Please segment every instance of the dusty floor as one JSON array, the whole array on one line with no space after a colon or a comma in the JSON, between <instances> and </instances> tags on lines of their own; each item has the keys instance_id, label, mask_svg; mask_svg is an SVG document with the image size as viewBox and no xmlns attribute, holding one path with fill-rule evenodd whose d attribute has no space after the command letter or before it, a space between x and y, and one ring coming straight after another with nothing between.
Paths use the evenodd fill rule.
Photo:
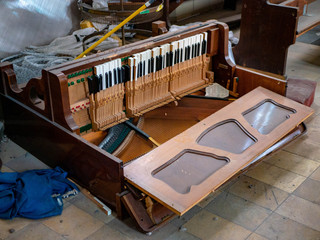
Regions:
<instances>
[{"instance_id":1,"label":"dusty floor","mask_svg":"<svg viewBox=\"0 0 320 240\"><path fill-rule=\"evenodd\" d=\"M131 220L121 221L114 216L106 216L89 200L81 194L68 200L65 204L63 215L37 221L19 218L10 221L6 220L0 220L0 239L32 240L43 239L72 239L76 240L89 239L199 239L237 240L241 239L260 240L264 239L313 240L320 240L320 47L298 42L290 49L287 70L287 76L314 80L318 82L315 102L312 107L316 110L314 116L307 122L308 134L304 136L271 158L266 160L250 171L231 182L221 190L212 194L181 218L177 218L161 230L149 236L137 232ZM46 166L10 140L1 144L0 156L4 164L2 171L22 171L32 169L42 169ZM10 233L10 229L14 229L14 232Z\"/></svg>"}]
</instances>

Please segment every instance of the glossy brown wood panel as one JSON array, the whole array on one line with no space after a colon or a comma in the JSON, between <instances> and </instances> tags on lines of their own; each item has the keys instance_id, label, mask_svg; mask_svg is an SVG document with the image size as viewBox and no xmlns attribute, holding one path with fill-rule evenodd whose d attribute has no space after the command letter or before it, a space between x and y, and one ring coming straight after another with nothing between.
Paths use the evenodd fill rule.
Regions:
<instances>
[{"instance_id":1,"label":"glossy brown wood panel","mask_svg":"<svg viewBox=\"0 0 320 240\"><path fill-rule=\"evenodd\" d=\"M237 66L235 71L235 75L234 76L239 78L238 91L239 95L242 96L256 88L260 86L270 90L281 95L285 96L286 92L286 87L287 81L282 78L284 77L278 76L273 76L267 73L259 72L255 70L238 66Z\"/></svg>"},{"instance_id":2,"label":"glossy brown wood panel","mask_svg":"<svg viewBox=\"0 0 320 240\"><path fill-rule=\"evenodd\" d=\"M169 208L176 213L182 215L218 187L251 162L261 154L288 134L313 113L312 109L261 87L259 87L215 113L168 141L164 144L128 164L124 168L125 178L132 184ZM209 162L217 162L223 160L227 161L226 165L221 167L219 163L216 168L206 172L209 176L204 176L196 181L195 183L188 181L187 187L187 191L176 190L176 179L171 185L155 177L155 174L168 168L172 168L173 164L178 167L166 171L165 175L170 177L170 171L184 176L201 175L201 163L205 165ZM295 110L282 120L285 122L278 123L269 118L269 116L263 113L256 116L256 122L263 123L262 125L272 126L272 131L268 133L262 132L259 124L257 129L244 119L243 115L250 109L257 109L265 103L270 101L275 103L273 109L275 114L281 108L285 109L289 108ZM225 124L233 124L232 131L227 128L215 131L209 145L207 143L201 143L201 138L213 130L218 129ZM202 160L198 159L198 167L193 165L191 154L205 157L207 159ZM189 169L183 165L180 165L178 161L183 162L187 162L194 167ZM244 140L246 144L242 148L237 151L226 150L231 148L235 149L243 143ZM220 143L219 139L224 139ZM180 183L184 185L186 181Z\"/></svg>"},{"instance_id":3,"label":"glossy brown wood panel","mask_svg":"<svg viewBox=\"0 0 320 240\"><path fill-rule=\"evenodd\" d=\"M22 87L17 84L16 76L13 68L13 64L7 62L3 62L5 63L0 63L0 72L1 88L1 92L16 99L32 108L34 110L45 116L50 119L52 119L51 112L51 107L49 95L49 88L46 81L44 81L40 78L32 78Z\"/></svg>"},{"instance_id":4,"label":"glossy brown wood panel","mask_svg":"<svg viewBox=\"0 0 320 240\"><path fill-rule=\"evenodd\" d=\"M238 45L234 49L234 54L236 63L242 66L256 69L281 75L284 75L286 66L287 53L289 46L295 43L296 33L298 18L298 10L297 8L278 5L269 3L268 0L242 0L242 12L240 32L240 40Z\"/></svg>"},{"instance_id":5,"label":"glossy brown wood panel","mask_svg":"<svg viewBox=\"0 0 320 240\"><path fill-rule=\"evenodd\" d=\"M3 108L5 128L5 133L12 140L51 167L61 166L71 174L78 182L89 190L93 194L102 200L110 206L115 206L116 193L121 192L123 176L122 161L107 153L73 133L42 116L30 108L20 103L11 97L0 94Z\"/></svg>"}]
</instances>

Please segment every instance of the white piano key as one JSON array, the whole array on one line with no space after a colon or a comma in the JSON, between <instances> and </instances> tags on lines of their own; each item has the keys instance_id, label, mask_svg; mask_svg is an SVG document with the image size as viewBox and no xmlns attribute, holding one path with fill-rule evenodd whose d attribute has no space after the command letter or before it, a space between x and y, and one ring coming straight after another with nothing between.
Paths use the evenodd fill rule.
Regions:
<instances>
[{"instance_id":1,"label":"white piano key","mask_svg":"<svg viewBox=\"0 0 320 240\"><path fill-rule=\"evenodd\" d=\"M157 64L156 66L157 63L156 60L160 53L160 48L158 47L156 47L152 49L152 56L154 60L154 65L153 69L155 73L156 71Z\"/></svg>"},{"instance_id":2,"label":"white piano key","mask_svg":"<svg viewBox=\"0 0 320 240\"><path fill-rule=\"evenodd\" d=\"M121 65L122 65L120 57L118 60L117 58L117 81L119 84L121 80L120 77L118 69L122 70L121 69Z\"/></svg>"},{"instance_id":3,"label":"white piano key","mask_svg":"<svg viewBox=\"0 0 320 240\"><path fill-rule=\"evenodd\" d=\"M113 70L114 70L115 66L115 62L113 61L111 61L110 64L110 69L112 76L112 86L116 85L115 84L115 77L116 77Z\"/></svg>"},{"instance_id":4,"label":"white piano key","mask_svg":"<svg viewBox=\"0 0 320 240\"><path fill-rule=\"evenodd\" d=\"M134 60L131 56L128 60L130 69L130 81L133 81L133 77L134 69L133 71L134 65Z\"/></svg>"},{"instance_id":5,"label":"white piano key","mask_svg":"<svg viewBox=\"0 0 320 240\"><path fill-rule=\"evenodd\" d=\"M137 81L138 77L138 68L139 60L138 56L136 56L132 59L134 59L134 65L135 69L134 80Z\"/></svg>"},{"instance_id":6,"label":"white piano key","mask_svg":"<svg viewBox=\"0 0 320 240\"><path fill-rule=\"evenodd\" d=\"M177 43L179 43L179 48L180 52L179 56L180 54L180 58L179 62L183 62L185 57L184 52L184 48L185 50L184 45L184 40L181 40Z\"/></svg>"},{"instance_id":7,"label":"white piano key","mask_svg":"<svg viewBox=\"0 0 320 240\"><path fill-rule=\"evenodd\" d=\"M204 35L202 34L198 35L200 36L200 55L202 55L202 45L204 37Z\"/></svg>"},{"instance_id":8,"label":"white piano key","mask_svg":"<svg viewBox=\"0 0 320 240\"><path fill-rule=\"evenodd\" d=\"M205 51L205 55L207 53L207 49L208 39L208 33L206 32L204 32L204 39L206 42Z\"/></svg>"},{"instance_id":9,"label":"white piano key","mask_svg":"<svg viewBox=\"0 0 320 240\"><path fill-rule=\"evenodd\" d=\"M105 75L106 69L106 64L102 64L101 67L102 81L102 89L105 90L106 88L106 79Z\"/></svg>"},{"instance_id":10,"label":"white piano key","mask_svg":"<svg viewBox=\"0 0 320 240\"><path fill-rule=\"evenodd\" d=\"M162 57L162 69L165 68L165 64L166 54L165 55L166 51L166 47L167 46L164 45L160 46L160 53Z\"/></svg>"}]
</instances>

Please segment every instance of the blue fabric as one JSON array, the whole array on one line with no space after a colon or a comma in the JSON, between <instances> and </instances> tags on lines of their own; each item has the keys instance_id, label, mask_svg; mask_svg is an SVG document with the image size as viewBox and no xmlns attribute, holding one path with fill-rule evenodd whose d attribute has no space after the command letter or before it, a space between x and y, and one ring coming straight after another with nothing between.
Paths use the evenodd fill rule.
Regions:
<instances>
[{"instance_id":1,"label":"blue fabric","mask_svg":"<svg viewBox=\"0 0 320 240\"><path fill-rule=\"evenodd\" d=\"M63 206L62 198L64 194L70 193L74 194L79 191L76 185L66 179L67 175L68 174L58 167L54 169L40 170L33 170L20 173L0 173L0 218L9 219L16 217L22 217L36 219L58 215L62 214Z\"/></svg>"}]
</instances>

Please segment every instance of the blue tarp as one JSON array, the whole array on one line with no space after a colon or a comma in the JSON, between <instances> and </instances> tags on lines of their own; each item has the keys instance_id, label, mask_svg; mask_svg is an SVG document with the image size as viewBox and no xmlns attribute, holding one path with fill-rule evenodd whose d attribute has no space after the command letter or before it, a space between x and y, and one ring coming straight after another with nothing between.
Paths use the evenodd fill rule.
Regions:
<instances>
[{"instance_id":1,"label":"blue tarp","mask_svg":"<svg viewBox=\"0 0 320 240\"><path fill-rule=\"evenodd\" d=\"M36 219L58 215L62 214L63 206L62 198L63 198L69 194L75 194L79 191L76 185L66 179L67 173L57 166L55 169L37 170L33 170L20 173L15 172L11 173L4 173L0 172L0 218L9 219L16 217L22 217Z\"/></svg>"}]
</instances>

